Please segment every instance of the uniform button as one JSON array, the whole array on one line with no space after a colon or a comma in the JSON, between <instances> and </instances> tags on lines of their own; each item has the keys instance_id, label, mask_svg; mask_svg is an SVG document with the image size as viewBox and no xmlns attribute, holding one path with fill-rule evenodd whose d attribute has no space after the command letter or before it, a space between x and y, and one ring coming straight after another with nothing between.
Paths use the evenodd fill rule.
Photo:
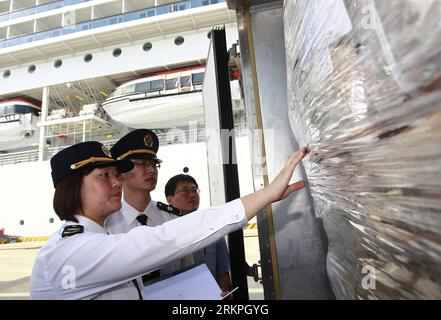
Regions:
<instances>
[{"instance_id":1,"label":"uniform button","mask_svg":"<svg viewBox=\"0 0 441 320\"><path fill-rule=\"evenodd\" d=\"M239 219L239 215L236 214L234 217L237 221Z\"/></svg>"},{"instance_id":2,"label":"uniform button","mask_svg":"<svg viewBox=\"0 0 441 320\"><path fill-rule=\"evenodd\" d=\"M214 228L209 228L209 231L212 232L214 231Z\"/></svg>"}]
</instances>

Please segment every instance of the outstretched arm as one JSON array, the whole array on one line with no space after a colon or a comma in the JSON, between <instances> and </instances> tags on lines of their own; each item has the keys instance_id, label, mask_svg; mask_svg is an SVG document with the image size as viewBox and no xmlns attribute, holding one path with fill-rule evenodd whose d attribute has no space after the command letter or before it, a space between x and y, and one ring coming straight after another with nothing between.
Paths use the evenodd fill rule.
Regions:
<instances>
[{"instance_id":1,"label":"outstretched arm","mask_svg":"<svg viewBox=\"0 0 441 320\"><path fill-rule=\"evenodd\" d=\"M289 182L296 166L310 150L305 147L302 147L291 155L286 162L284 167L270 184L266 187L256 192L241 198L247 217L250 219L256 215L260 210L269 204L286 198L289 194L304 187L304 182L302 181L289 185Z\"/></svg>"}]
</instances>

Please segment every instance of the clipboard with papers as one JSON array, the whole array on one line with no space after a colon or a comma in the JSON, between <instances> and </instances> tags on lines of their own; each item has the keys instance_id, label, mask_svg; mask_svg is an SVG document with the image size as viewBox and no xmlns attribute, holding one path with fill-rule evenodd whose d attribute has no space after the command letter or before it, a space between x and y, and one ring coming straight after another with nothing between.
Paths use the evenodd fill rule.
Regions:
<instances>
[{"instance_id":1,"label":"clipboard with papers","mask_svg":"<svg viewBox=\"0 0 441 320\"><path fill-rule=\"evenodd\" d=\"M222 300L221 293L222 291L205 263L203 263L186 269L181 270L176 273L150 281L145 283L143 293L144 300Z\"/></svg>"}]
</instances>

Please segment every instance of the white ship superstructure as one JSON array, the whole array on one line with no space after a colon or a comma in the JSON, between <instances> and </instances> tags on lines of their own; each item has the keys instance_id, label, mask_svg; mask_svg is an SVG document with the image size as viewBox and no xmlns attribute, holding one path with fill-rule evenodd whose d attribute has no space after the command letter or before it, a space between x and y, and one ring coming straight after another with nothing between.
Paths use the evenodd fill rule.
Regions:
<instances>
[{"instance_id":1,"label":"white ship superstructure","mask_svg":"<svg viewBox=\"0 0 441 320\"><path fill-rule=\"evenodd\" d=\"M50 179L48 159L62 147L83 141L98 140L110 146L123 134L132 128L145 127L157 130L161 140L161 152L171 158L176 153L177 143L191 143L196 146L177 164L164 164L160 171L165 179L182 171L183 166L190 164L190 174L194 174L206 192L202 197L201 205L209 205L207 172L198 175L191 168L206 168L205 149L195 145L204 143L200 88L179 99L180 83L175 93L156 99L151 109L143 109L147 100L108 108L104 111L103 102L119 87L131 82L140 84L140 79L176 73L191 69L203 71L210 41L210 32L214 26L225 25L228 47L236 42L238 37L234 11L229 10L224 0L193 0L181 1L159 0L67 0L61 1L39 0L0 0L0 102L15 99L31 99L42 105L38 118L25 123L34 140L23 138L21 144L6 146L10 139L0 130L5 147L0 152L0 167L2 204L0 229L4 228L6 233L24 235L47 235L57 227L58 219L52 210L51 201L53 189ZM159 183L156 199L161 199L163 188ZM23 184L19 177L25 177L33 182Z\"/></svg>"}]
</instances>

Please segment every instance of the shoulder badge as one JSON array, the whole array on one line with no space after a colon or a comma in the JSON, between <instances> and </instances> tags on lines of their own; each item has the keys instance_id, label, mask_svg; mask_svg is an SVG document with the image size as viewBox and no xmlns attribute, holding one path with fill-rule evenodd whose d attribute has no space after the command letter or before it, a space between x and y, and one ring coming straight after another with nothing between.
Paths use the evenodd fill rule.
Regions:
<instances>
[{"instance_id":1,"label":"shoulder badge","mask_svg":"<svg viewBox=\"0 0 441 320\"><path fill-rule=\"evenodd\" d=\"M84 231L84 227L81 225L69 225L64 228L62 233L62 237L68 237L77 234L83 233Z\"/></svg>"},{"instance_id":2,"label":"shoulder badge","mask_svg":"<svg viewBox=\"0 0 441 320\"><path fill-rule=\"evenodd\" d=\"M182 211L170 205L165 204L161 202L157 202L157 206L160 210L168 212L168 213L176 215L180 217L182 216Z\"/></svg>"}]
</instances>

